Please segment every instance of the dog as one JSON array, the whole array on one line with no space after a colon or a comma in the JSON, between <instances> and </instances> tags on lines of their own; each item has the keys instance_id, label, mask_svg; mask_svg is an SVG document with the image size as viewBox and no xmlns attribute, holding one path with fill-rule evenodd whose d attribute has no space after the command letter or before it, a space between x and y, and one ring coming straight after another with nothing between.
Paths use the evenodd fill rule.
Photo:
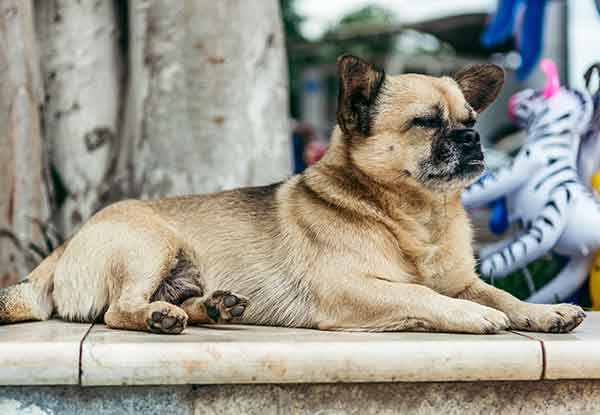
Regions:
<instances>
[{"instance_id":1,"label":"dog","mask_svg":"<svg viewBox=\"0 0 600 415\"><path fill-rule=\"evenodd\" d=\"M568 332L580 324L586 315L580 307L566 304L544 305L525 303L481 280L477 275L469 220L459 196L485 169L479 133L473 128L479 114L495 100L504 82L503 69L491 64L477 65L460 71L453 77L435 77L413 74L391 76L357 56L343 55L338 59L339 85L337 120L328 152L321 160L302 173L273 185L237 189L208 195L168 198L152 201L126 200L99 211L69 240L43 261L23 282L0 291L0 322L49 319L53 313L66 320L89 322L103 320L109 327L169 334L181 333L188 324L239 323L352 331L426 331L472 333L496 333L505 329L547 332Z\"/></svg>"}]
</instances>

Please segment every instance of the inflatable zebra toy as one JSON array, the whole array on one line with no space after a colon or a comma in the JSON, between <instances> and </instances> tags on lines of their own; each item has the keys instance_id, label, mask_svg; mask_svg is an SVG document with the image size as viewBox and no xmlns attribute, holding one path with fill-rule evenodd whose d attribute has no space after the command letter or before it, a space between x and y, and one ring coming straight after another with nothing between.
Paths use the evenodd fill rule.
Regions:
<instances>
[{"instance_id":1,"label":"inflatable zebra toy","mask_svg":"<svg viewBox=\"0 0 600 415\"><path fill-rule=\"evenodd\" d=\"M577 170L578 153L581 135L586 129L590 121L593 109L592 101L588 93L560 87L555 66L551 61L543 60L541 65L548 77L544 92L528 89L514 95L509 102L509 112L514 121L527 130L527 140L510 167L504 168L467 188L463 194L462 200L466 208L482 206L502 197L506 197L510 223L518 223L522 231L516 237L496 244L490 254L482 253L480 268L482 276L492 278L502 278L552 250L571 259L558 276L530 297L529 302L548 303L566 299L585 283L592 255L600 248L600 209L594 197L582 183Z\"/></svg>"},{"instance_id":2,"label":"inflatable zebra toy","mask_svg":"<svg viewBox=\"0 0 600 415\"><path fill-rule=\"evenodd\" d=\"M584 75L585 85L592 95L594 106L594 114L588 130L583 136L579 154L578 168L580 177L582 178L584 183L589 184L595 193L596 197L600 197L600 62L591 65ZM600 310L600 251L598 251L595 256L590 267L590 272L589 289L592 308L596 310ZM595 90L592 86L592 79L595 73L597 81Z\"/></svg>"}]
</instances>

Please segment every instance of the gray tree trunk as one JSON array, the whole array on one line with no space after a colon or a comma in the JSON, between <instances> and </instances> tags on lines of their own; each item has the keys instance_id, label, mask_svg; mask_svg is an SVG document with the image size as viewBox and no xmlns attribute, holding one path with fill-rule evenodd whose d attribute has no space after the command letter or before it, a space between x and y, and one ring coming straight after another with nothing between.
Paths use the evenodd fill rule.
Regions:
<instances>
[{"instance_id":1,"label":"gray tree trunk","mask_svg":"<svg viewBox=\"0 0 600 415\"><path fill-rule=\"evenodd\" d=\"M16 280L34 265L19 248L32 242L39 244L44 236L36 222L49 221L49 189L56 188L51 221L68 237L92 214L110 202L127 197L149 198L216 191L241 186L265 184L279 180L291 173L291 147L289 141L286 58L278 0L243 1L239 0L130 0L123 11L119 2L104 0L0 0L0 287Z\"/></svg>"},{"instance_id":2,"label":"gray tree trunk","mask_svg":"<svg viewBox=\"0 0 600 415\"><path fill-rule=\"evenodd\" d=\"M288 120L287 79L283 33L277 0L251 2L232 0L188 0L175 2L138 0L131 2L129 79L136 82L129 89L125 132L131 145L126 165L134 166L133 185L139 195L146 198L191 193L201 193L248 185L264 184L281 179L291 172Z\"/></svg>"},{"instance_id":3,"label":"gray tree trunk","mask_svg":"<svg viewBox=\"0 0 600 415\"><path fill-rule=\"evenodd\" d=\"M46 92L44 110L45 133L51 149L50 160L57 177L66 192L66 198L61 205L56 221L62 233L69 235L86 219L103 205L102 195L107 191L106 186L111 181L106 178L112 154L118 145L117 139L121 93L122 58L118 43L119 31L113 1L81 0L39 0L35 3L36 13L36 26L41 49L42 67Z\"/></svg>"},{"instance_id":4,"label":"gray tree trunk","mask_svg":"<svg viewBox=\"0 0 600 415\"><path fill-rule=\"evenodd\" d=\"M0 284L15 282L20 277L26 275L33 264L29 263L18 245L25 246L30 243L39 243L41 237L40 228L35 221L46 221L48 217L48 199L43 156L44 152L40 129L40 117L39 110L43 97L43 92L39 70L39 61L33 26L33 12L31 0L1 0L0 5L0 263Z\"/></svg>"}]
</instances>

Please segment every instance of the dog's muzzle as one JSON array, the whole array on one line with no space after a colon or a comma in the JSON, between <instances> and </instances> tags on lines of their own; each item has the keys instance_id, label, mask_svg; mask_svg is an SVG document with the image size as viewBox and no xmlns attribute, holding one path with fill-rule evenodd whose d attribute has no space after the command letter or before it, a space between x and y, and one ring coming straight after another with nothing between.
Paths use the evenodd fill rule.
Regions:
<instances>
[{"instance_id":1,"label":"dog's muzzle","mask_svg":"<svg viewBox=\"0 0 600 415\"><path fill-rule=\"evenodd\" d=\"M458 148L461 160L461 164L469 164L478 165L483 163L483 155L479 133L473 129L457 129L452 132L450 138Z\"/></svg>"}]
</instances>

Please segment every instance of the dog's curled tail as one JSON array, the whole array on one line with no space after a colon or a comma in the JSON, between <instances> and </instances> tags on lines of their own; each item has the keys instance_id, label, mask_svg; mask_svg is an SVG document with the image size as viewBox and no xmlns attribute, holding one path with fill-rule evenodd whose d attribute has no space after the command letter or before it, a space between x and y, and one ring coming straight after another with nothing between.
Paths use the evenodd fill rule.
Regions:
<instances>
[{"instance_id":1,"label":"dog's curled tail","mask_svg":"<svg viewBox=\"0 0 600 415\"><path fill-rule=\"evenodd\" d=\"M66 242L54 251L46 258L28 275L26 279L14 285L0 289L0 324L6 324L31 320L47 320L51 316L54 309L54 305L52 297L52 293L55 268L66 247Z\"/></svg>"}]
</instances>

